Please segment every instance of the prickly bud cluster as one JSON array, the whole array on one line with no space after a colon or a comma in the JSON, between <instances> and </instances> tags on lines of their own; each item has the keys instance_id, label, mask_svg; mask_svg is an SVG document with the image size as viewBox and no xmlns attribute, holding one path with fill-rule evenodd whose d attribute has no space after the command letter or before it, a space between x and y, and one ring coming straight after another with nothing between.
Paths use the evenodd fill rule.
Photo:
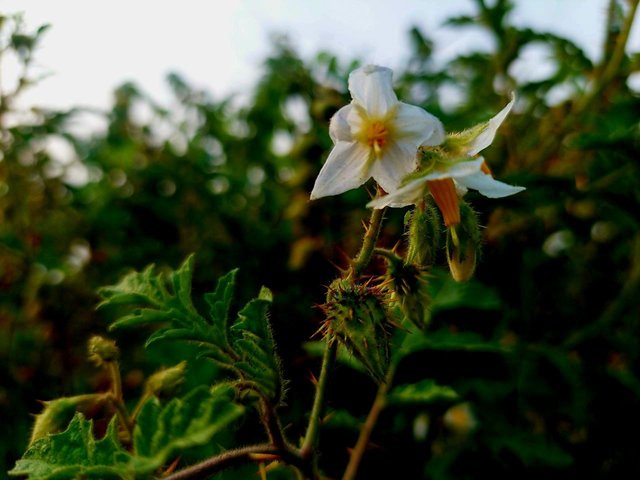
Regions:
<instances>
[{"instance_id":1,"label":"prickly bud cluster","mask_svg":"<svg viewBox=\"0 0 640 480\"><path fill-rule=\"evenodd\" d=\"M88 343L88 348L89 360L93 361L98 366L108 363L117 361L119 358L119 350L115 342L115 341L99 336L92 336Z\"/></svg>"},{"instance_id":2,"label":"prickly bud cluster","mask_svg":"<svg viewBox=\"0 0 640 480\"><path fill-rule=\"evenodd\" d=\"M161 370L150 376L146 382L145 389L150 393L157 396L163 394L172 392L179 384L183 382L186 368L186 360L174 366Z\"/></svg>"},{"instance_id":3,"label":"prickly bud cluster","mask_svg":"<svg viewBox=\"0 0 640 480\"><path fill-rule=\"evenodd\" d=\"M326 303L322 307L327 319L323 327L325 336L337 338L367 369L373 378L378 382L382 382L389 363L389 349L391 325L383 293L380 288L366 284L355 284L345 279L337 279L329 286Z\"/></svg>"},{"instance_id":4,"label":"prickly bud cluster","mask_svg":"<svg viewBox=\"0 0 640 480\"><path fill-rule=\"evenodd\" d=\"M481 236L477 216L471 207L464 202L460 202L460 208L461 220L460 224L448 228L447 232L446 249L447 259L452 276L457 282L464 282L470 279L474 273L477 260L480 252L481 240Z\"/></svg>"},{"instance_id":5,"label":"prickly bud cluster","mask_svg":"<svg viewBox=\"0 0 640 480\"><path fill-rule=\"evenodd\" d=\"M405 220L406 229L408 237L408 248L406 258L406 262L410 264L416 264L422 266L430 266L435 263L436 253L440 245L441 237L441 223L435 206L430 203L425 205L416 207L416 209L407 213Z\"/></svg>"},{"instance_id":6,"label":"prickly bud cluster","mask_svg":"<svg viewBox=\"0 0 640 480\"><path fill-rule=\"evenodd\" d=\"M390 252L386 257L388 265L381 286L390 293L390 300L398 305L403 315L418 328L423 329L428 325L430 298L428 291L428 276L424 267L416 264L408 264Z\"/></svg>"}]
</instances>

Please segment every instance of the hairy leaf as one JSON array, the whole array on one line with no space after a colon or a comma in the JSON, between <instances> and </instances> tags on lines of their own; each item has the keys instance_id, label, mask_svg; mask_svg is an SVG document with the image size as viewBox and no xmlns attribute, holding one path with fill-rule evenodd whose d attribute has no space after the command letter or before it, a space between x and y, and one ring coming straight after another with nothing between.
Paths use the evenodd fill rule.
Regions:
<instances>
[{"instance_id":1,"label":"hairy leaf","mask_svg":"<svg viewBox=\"0 0 640 480\"><path fill-rule=\"evenodd\" d=\"M151 471L163 465L180 451L209 442L214 435L224 429L243 413L243 407L233 402L235 393L232 387L225 385L210 389L203 387L196 388L183 398L174 399L163 407L155 397L146 402L139 414L134 432L134 452L136 456L133 460L137 470Z\"/></svg>"},{"instance_id":2,"label":"hairy leaf","mask_svg":"<svg viewBox=\"0 0 640 480\"><path fill-rule=\"evenodd\" d=\"M144 478L186 449L205 444L240 416L244 409L234 402L235 391L230 385L222 385L211 389L200 386L184 397L174 399L163 407L155 397L146 402L138 416L133 439L133 454L124 450L118 439L115 417L110 423L104 438L96 440L92 431L92 421L88 420L80 413L76 414L64 432L45 436L35 441L9 474L17 476L26 474L30 480L57 480L81 478L110 479L123 479Z\"/></svg>"},{"instance_id":3,"label":"hairy leaf","mask_svg":"<svg viewBox=\"0 0 640 480\"><path fill-rule=\"evenodd\" d=\"M81 413L77 413L65 431L61 433L46 436L34 442L8 474L16 476L27 475L30 480L39 480L52 479L59 480L79 478L112 479L122 479L136 478L130 463L132 457L121 446L118 441L115 417L110 423L105 437L97 441L93 434L92 422L85 419Z\"/></svg>"}]
</instances>

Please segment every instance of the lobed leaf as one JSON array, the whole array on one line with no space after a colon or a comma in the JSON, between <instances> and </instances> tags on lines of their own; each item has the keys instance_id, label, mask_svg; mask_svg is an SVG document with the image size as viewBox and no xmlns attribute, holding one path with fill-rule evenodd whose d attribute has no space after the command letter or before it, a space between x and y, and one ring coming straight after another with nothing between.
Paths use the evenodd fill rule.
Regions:
<instances>
[{"instance_id":1,"label":"lobed leaf","mask_svg":"<svg viewBox=\"0 0 640 480\"><path fill-rule=\"evenodd\" d=\"M234 402L235 392L230 385L222 385L212 389L201 387L195 389L183 398L173 399L162 408L155 397L146 402L139 414L133 437L136 470L151 471L163 465L180 451L208 443L211 438L241 416L245 409Z\"/></svg>"},{"instance_id":2,"label":"lobed leaf","mask_svg":"<svg viewBox=\"0 0 640 480\"><path fill-rule=\"evenodd\" d=\"M131 455L124 450L118 441L115 417L109 424L106 435L101 440L96 440L93 434L93 426L92 421L86 420L80 412L76 414L67 428L63 433L49 435L34 442L28 449L8 475L19 476L27 475L30 480L44 480L51 479L60 480L80 478L111 479L135 479L135 473L131 465Z\"/></svg>"},{"instance_id":3,"label":"lobed leaf","mask_svg":"<svg viewBox=\"0 0 640 480\"><path fill-rule=\"evenodd\" d=\"M205 318L196 311L191 300L191 280L193 268L193 256L190 256L177 271L164 275L156 272L152 265L143 271L130 273L117 284L99 290L104 299L99 307L116 306L129 309L120 318L113 322L110 328L127 328L145 325L163 324L146 341L146 346L158 341L186 341L196 343L200 349L199 355L210 359L223 368L235 372L239 380L246 381L260 390L261 394L271 399L279 398L282 388L279 365L268 319L268 309L272 301L272 293L263 286L257 298L249 301L238 313L235 321L231 321L231 307L235 286L237 270L233 270L219 278L214 291L205 295L204 298L209 307L209 318Z\"/></svg>"}]
</instances>

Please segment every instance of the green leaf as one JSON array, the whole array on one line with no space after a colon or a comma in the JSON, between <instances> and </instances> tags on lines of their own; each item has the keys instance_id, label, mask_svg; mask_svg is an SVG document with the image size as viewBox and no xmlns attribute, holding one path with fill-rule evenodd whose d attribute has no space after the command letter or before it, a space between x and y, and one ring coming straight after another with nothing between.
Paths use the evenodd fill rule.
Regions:
<instances>
[{"instance_id":1,"label":"green leaf","mask_svg":"<svg viewBox=\"0 0 640 480\"><path fill-rule=\"evenodd\" d=\"M130 310L129 314L122 317L111 325L110 329L168 322L180 326L191 326L206 323L197 312L191 301L190 293L193 264L193 256L189 256L178 270L165 276L161 273L157 273L154 265L149 266L143 272L133 272L127 275L116 285L101 288L98 293L104 298L97 308L109 306L127 306Z\"/></svg>"},{"instance_id":2,"label":"green leaf","mask_svg":"<svg viewBox=\"0 0 640 480\"><path fill-rule=\"evenodd\" d=\"M96 441L92 431L92 422L85 419L81 412L76 414L64 432L46 436L34 442L9 474L14 475L27 475L32 480L57 480L81 478L112 479L131 479L148 475L188 448L206 444L218 433L222 431L243 414L243 407L234 402L235 390L229 385L221 385L212 389L203 386L197 388L184 397L174 399L164 406L154 397L145 403L137 418L133 441L133 455L124 450L118 440L115 416L110 423L104 438Z\"/></svg>"},{"instance_id":3,"label":"green leaf","mask_svg":"<svg viewBox=\"0 0 640 480\"><path fill-rule=\"evenodd\" d=\"M428 404L443 401L452 401L458 399L458 394L451 387L438 385L432 380L426 379L413 384L398 385L388 394L387 399L388 404L393 405L422 404Z\"/></svg>"},{"instance_id":4,"label":"green leaf","mask_svg":"<svg viewBox=\"0 0 640 480\"><path fill-rule=\"evenodd\" d=\"M418 352L432 350L459 351L506 353L510 353L510 348L499 343L495 342L486 341L476 334L471 332L453 333L446 329L431 332L427 335L418 333L411 335L407 335L404 340L399 354L399 358Z\"/></svg>"},{"instance_id":5,"label":"green leaf","mask_svg":"<svg viewBox=\"0 0 640 480\"><path fill-rule=\"evenodd\" d=\"M59 480L81 478L112 479L131 479L136 477L130 463L131 455L124 450L118 442L115 418L109 424L106 435L101 440L96 440L92 431L92 422L85 419L82 414L77 413L65 431L58 434L49 435L34 442L16 464L9 474L14 476L27 475L30 480L40 480L51 479Z\"/></svg>"},{"instance_id":6,"label":"green leaf","mask_svg":"<svg viewBox=\"0 0 640 480\"><path fill-rule=\"evenodd\" d=\"M238 314L238 321L230 328L234 338L233 343L236 351L240 353L240 360L235 365L247 379L256 382L264 393L270 398L277 398L280 393L281 384L279 370L279 366L272 334L268 321L268 309L272 300L272 295L270 290L264 287L260 291L258 298L250 301Z\"/></svg>"},{"instance_id":7,"label":"green leaf","mask_svg":"<svg viewBox=\"0 0 640 480\"><path fill-rule=\"evenodd\" d=\"M126 309L124 315L112 324L111 328L124 328L152 324L163 324L147 339L146 346L158 341L175 340L194 342L199 348L199 355L210 359L222 367L234 372L238 378L271 399L279 399L282 383L278 360L268 318L268 309L272 301L272 293L263 286L257 298L249 301L238 313L235 321L231 321L231 307L235 286L237 270L232 270L218 280L215 290L203 296L210 309L208 320L200 315L194 307L191 298L191 280L194 256L190 256L177 271L165 275L156 272L152 265L142 272L134 272L127 275L117 284L100 290L103 300L99 307L116 306Z\"/></svg>"},{"instance_id":8,"label":"green leaf","mask_svg":"<svg viewBox=\"0 0 640 480\"><path fill-rule=\"evenodd\" d=\"M500 299L495 290L486 286L479 282L474 280L464 283L458 283L450 276L448 272L437 272L433 284L440 284L436 292L432 294L432 302L431 307L433 311L444 310L458 308L466 308L484 310L495 310L500 308L501 304Z\"/></svg>"},{"instance_id":9,"label":"green leaf","mask_svg":"<svg viewBox=\"0 0 640 480\"><path fill-rule=\"evenodd\" d=\"M221 385L212 389L204 387L196 388L183 398L172 400L162 408L155 397L145 403L139 414L134 432L134 452L136 456L133 461L137 471L151 471L160 467L183 450L210 442L213 436L226 428L243 414L244 408L234 402L235 391L230 385Z\"/></svg>"}]
</instances>

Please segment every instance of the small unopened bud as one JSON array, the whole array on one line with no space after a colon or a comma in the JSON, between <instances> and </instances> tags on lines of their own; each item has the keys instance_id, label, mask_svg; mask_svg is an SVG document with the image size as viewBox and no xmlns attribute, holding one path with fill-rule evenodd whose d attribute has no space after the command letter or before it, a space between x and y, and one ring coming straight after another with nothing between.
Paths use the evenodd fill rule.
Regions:
<instances>
[{"instance_id":1,"label":"small unopened bud","mask_svg":"<svg viewBox=\"0 0 640 480\"><path fill-rule=\"evenodd\" d=\"M408 237L408 249L406 257L406 262L410 264L415 264L423 266L430 266L434 264L437 251L439 247L441 238L441 224L436 207L429 203L423 206L416 207L413 211L408 213L405 223L406 225Z\"/></svg>"},{"instance_id":2,"label":"small unopened bud","mask_svg":"<svg viewBox=\"0 0 640 480\"><path fill-rule=\"evenodd\" d=\"M354 284L347 280L339 279L333 282L328 290L327 301L322 307L327 319L323 327L325 336L337 338L364 366L375 380L379 382L383 381L389 363L390 323L383 293L379 287L371 286L364 284Z\"/></svg>"},{"instance_id":3,"label":"small unopened bud","mask_svg":"<svg viewBox=\"0 0 640 480\"><path fill-rule=\"evenodd\" d=\"M41 413L35 416L35 420L30 441L30 445L40 438L52 433L56 433L64 429L77 411L86 413L103 405L107 397L103 394L86 394L70 397L64 397L49 401L43 402L44 408Z\"/></svg>"},{"instance_id":4,"label":"small unopened bud","mask_svg":"<svg viewBox=\"0 0 640 480\"><path fill-rule=\"evenodd\" d=\"M446 249L447 259L452 276L457 282L464 282L470 279L473 275L480 250L480 233L477 216L468 204L461 202L460 207L461 221L458 225L449 227L447 230Z\"/></svg>"},{"instance_id":5,"label":"small unopened bud","mask_svg":"<svg viewBox=\"0 0 640 480\"><path fill-rule=\"evenodd\" d=\"M154 395L158 396L162 394L171 393L177 386L183 382L187 363L184 361L176 365L156 372L147 379L145 387L146 391Z\"/></svg>"},{"instance_id":6,"label":"small unopened bud","mask_svg":"<svg viewBox=\"0 0 640 480\"><path fill-rule=\"evenodd\" d=\"M99 336L92 336L88 343L88 358L98 366L102 366L103 364L117 361L119 358L119 350L115 342L115 341Z\"/></svg>"}]
</instances>

